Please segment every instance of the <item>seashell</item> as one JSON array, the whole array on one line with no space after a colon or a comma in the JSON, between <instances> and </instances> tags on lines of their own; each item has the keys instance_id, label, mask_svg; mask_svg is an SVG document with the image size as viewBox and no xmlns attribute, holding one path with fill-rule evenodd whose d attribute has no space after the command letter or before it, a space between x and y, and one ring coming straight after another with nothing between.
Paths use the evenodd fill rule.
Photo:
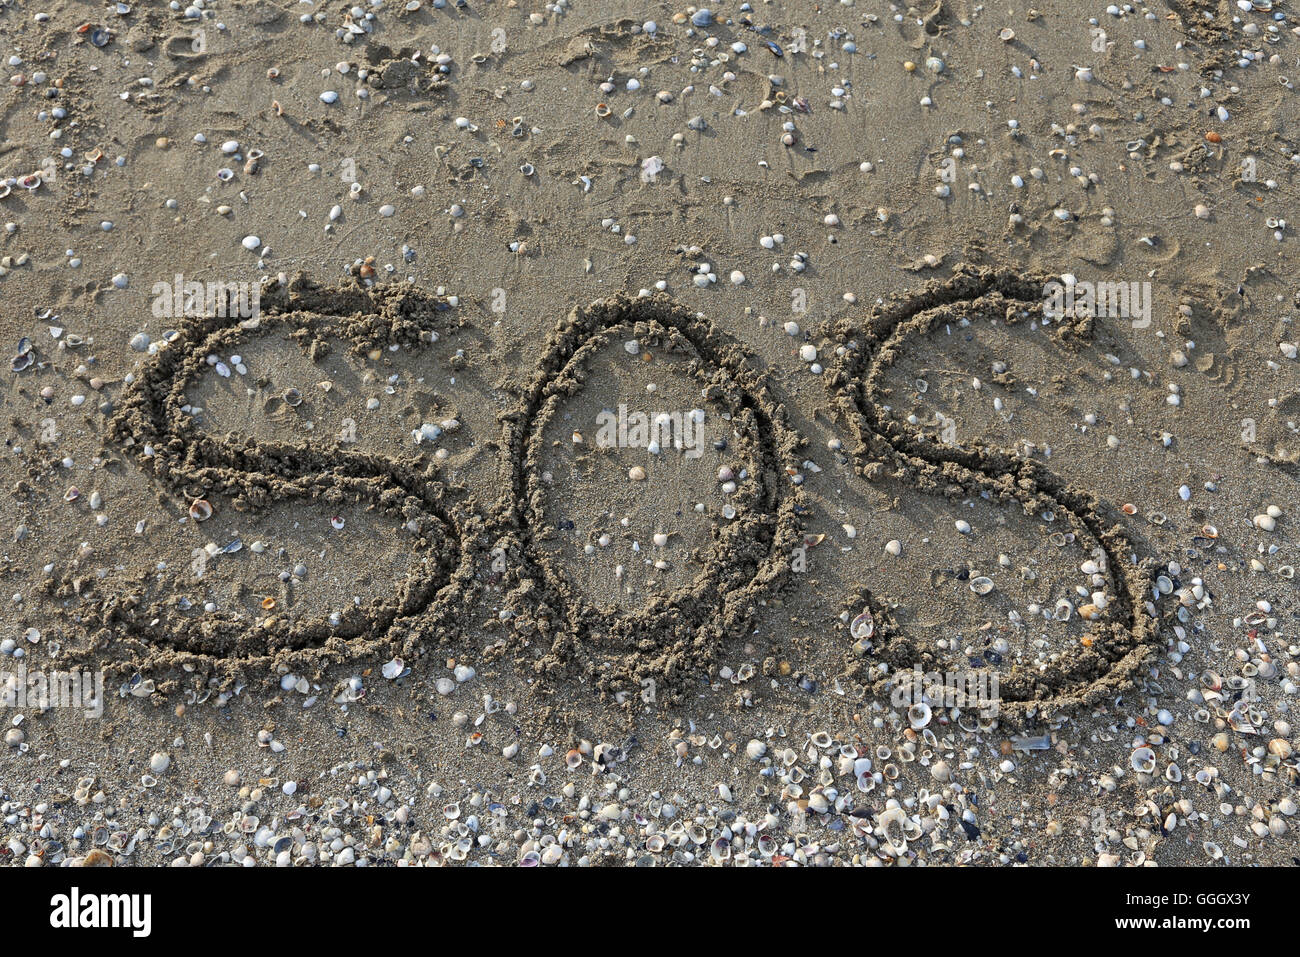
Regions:
<instances>
[{"instance_id":1,"label":"seashell","mask_svg":"<svg viewBox=\"0 0 1300 957\"><path fill-rule=\"evenodd\" d=\"M999 32L999 38L1004 42L1010 42L1014 40L1016 35L1014 30L1010 28L1002 28Z\"/></svg>"},{"instance_id":2,"label":"seashell","mask_svg":"<svg viewBox=\"0 0 1300 957\"><path fill-rule=\"evenodd\" d=\"M810 741L818 748L825 749L831 747L833 743L833 739L828 732L822 731L810 735Z\"/></svg>"},{"instance_id":3,"label":"seashell","mask_svg":"<svg viewBox=\"0 0 1300 957\"><path fill-rule=\"evenodd\" d=\"M869 607L853 619L850 628L850 633L855 639L862 640L871 638L874 634L875 628L874 618Z\"/></svg>"},{"instance_id":4,"label":"seashell","mask_svg":"<svg viewBox=\"0 0 1300 957\"><path fill-rule=\"evenodd\" d=\"M81 494L79 489L73 485L67 489L63 496L63 501L66 503L71 503L79 499Z\"/></svg>"},{"instance_id":5,"label":"seashell","mask_svg":"<svg viewBox=\"0 0 1300 957\"><path fill-rule=\"evenodd\" d=\"M914 384L917 392L920 394L925 394L928 390L929 384L927 380L923 379L917 379Z\"/></svg>"},{"instance_id":6,"label":"seashell","mask_svg":"<svg viewBox=\"0 0 1300 957\"><path fill-rule=\"evenodd\" d=\"M913 729L919 730L926 727L930 723L932 716L931 708L926 703L914 703L908 709L908 717L910 725Z\"/></svg>"},{"instance_id":7,"label":"seashell","mask_svg":"<svg viewBox=\"0 0 1300 957\"><path fill-rule=\"evenodd\" d=\"M1289 758L1293 752L1293 748L1289 741L1283 738L1274 738L1268 742L1267 748L1269 753L1283 760Z\"/></svg>"},{"instance_id":8,"label":"seashell","mask_svg":"<svg viewBox=\"0 0 1300 957\"><path fill-rule=\"evenodd\" d=\"M1243 714L1238 710L1235 709L1228 714L1227 720L1230 727L1235 731L1242 734L1256 734L1256 729L1252 724L1248 716Z\"/></svg>"},{"instance_id":9,"label":"seashell","mask_svg":"<svg viewBox=\"0 0 1300 957\"><path fill-rule=\"evenodd\" d=\"M1132 752L1130 759L1130 765L1136 772L1149 774L1153 772L1156 766L1156 759L1155 752L1149 747L1140 747Z\"/></svg>"},{"instance_id":10,"label":"seashell","mask_svg":"<svg viewBox=\"0 0 1300 957\"><path fill-rule=\"evenodd\" d=\"M151 695L155 689L154 680L143 678L138 672L120 687L119 692L120 697L132 696L137 697L145 697Z\"/></svg>"},{"instance_id":11,"label":"seashell","mask_svg":"<svg viewBox=\"0 0 1300 957\"><path fill-rule=\"evenodd\" d=\"M579 750L575 749L570 749L565 756L565 761L566 767L570 770L576 770L582 764L583 756Z\"/></svg>"},{"instance_id":12,"label":"seashell","mask_svg":"<svg viewBox=\"0 0 1300 957\"><path fill-rule=\"evenodd\" d=\"M993 591L994 584L991 578L982 576L971 579L969 583L969 587L971 591L978 595L986 595Z\"/></svg>"},{"instance_id":13,"label":"seashell","mask_svg":"<svg viewBox=\"0 0 1300 957\"><path fill-rule=\"evenodd\" d=\"M193 501L189 507L189 514L190 518L197 522L205 521L211 517L213 513L212 505L205 499L199 498Z\"/></svg>"},{"instance_id":14,"label":"seashell","mask_svg":"<svg viewBox=\"0 0 1300 957\"><path fill-rule=\"evenodd\" d=\"M1221 860L1224 855L1222 850L1217 843L1207 841L1202 844L1203 849L1207 855L1212 860Z\"/></svg>"},{"instance_id":15,"label":"seashell","mask_svg":"<svg viewBox=\"0 0 1300 957\"><path fill-rule=\"evenodd\" d=\"M889 849L896 856L900 856L907 851L907 838L905 828L906 814L901 807L893 807L881 812L877 819L879 835L883 838Z\"/></svg>"},{"instance_id":16,"label":"seashell","mask_svg":"<svg viewBox=\"0 0 1300 957\"><path fill-rule=\"evenodd\" d=\"M610 108L605 102L601 102L596 105L595 110L597 116L603 118L607 117L612 113Z\"/></svg>"},{"instance_id":17,"label":"seashell","mask_svg":"<svg viewBox=\"0 0 1300 957\"><path fill-rule=\"evenodd\" d=\"M284 392L282 397L285 404L291 407L298 407L301 403L303 397L301 391L295 388L289 388Z\"/></svg>"},{"instance_id":18,"label":"seashell","mask_svg":"<svg viewBox=\"0 0 1300 957\"><path fill-rule=\"evenodd\" d=\"M1068 621L1074 611L1072 603L1066 599L1061 599L1056 602L1052 618L1057 621Z\"/></svg>"},{"instance_id":19,"label":"seashell","mask_svg":"<svg viewBox=\"0 0 1300 957\"><path fill-rule=\"evenodd\" d=\"M1182 781L1182 772L1180 766L1176 763L1171 763L1166 769L1165 775L1166 779L1173 783L1178 783Z\"/></svg>"}]
</instances>

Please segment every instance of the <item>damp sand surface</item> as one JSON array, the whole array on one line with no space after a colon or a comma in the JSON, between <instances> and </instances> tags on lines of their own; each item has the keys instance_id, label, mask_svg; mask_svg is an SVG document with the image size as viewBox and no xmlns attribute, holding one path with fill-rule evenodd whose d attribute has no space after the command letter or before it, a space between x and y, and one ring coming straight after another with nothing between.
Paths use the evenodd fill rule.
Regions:
<instances>
[{"instance_id":1,"label":"damp sand surface","mask_svg":"<svg viewBox=\"0 0 1300 957\"><path fill-rule=\"evenodd\" d=\"M1086 16L1063 2L998 12L943 5L901 21L859 5L668 8L574 1L559 13L505 5L303 13L287 3L227 3L195 22L162 9L96 16L57 0L35 17L0 12L0 43L13 57L0 130L4 233L0 342L12 344L0 513L7 613L0 652L9 698L0 779L13 814L3 826L12 864L634 864L1284 864L1293 857L1295 805L1297 394L1293 236L1295 94L1283 80L1293 24L1262 9L1208 19L1181 2L1154 18L1102 15L1103 48ZM20 694L29 675L103 675L102 710ZM998 688L996 708L903 695L913 669Z\"/></svg>"}]
</instances>

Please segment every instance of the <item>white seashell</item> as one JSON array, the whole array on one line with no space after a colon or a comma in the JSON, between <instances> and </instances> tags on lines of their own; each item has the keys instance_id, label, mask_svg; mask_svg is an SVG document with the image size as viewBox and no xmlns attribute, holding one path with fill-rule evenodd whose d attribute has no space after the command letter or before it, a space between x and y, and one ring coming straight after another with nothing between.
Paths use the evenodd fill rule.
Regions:
<instances>
[{"instance_id":1,"label":"white seashell","mask_svg":"<svg viewBox=\"0 0 1300 957\"><path fill-rule=\"evenodd\" d=\"M910 725L913 729L918 730L926 727L930 722L932 717L932 713L929 705L922 703L915 703L908 708L908 717Z\"/></svg>"},{"instance_id":2,"label":"white seashell","mask_svg":"<svg viewBox=\"0 0 1300 957\"><path fill-rule=\"evenodd\" d=\"M1130 765L1136 772L1149 774L1153 772L1156 766L1156 756L1152 748L1143 746L1133 751L1130 757Z\"/></svg>"},{"instance_id":3,"label":"white seashell","mask_svg":"<svg viewBox=\"0 0 1300 957\"><path fill-rule=\"evenodd\" d=\"M907 841L905 827L906 815L902 808L896 806L883 811L877 818L879 835L883 838L890 851L896 856L901 856L907 851Z\"/></svg>"},{"instance_id":4,"label":"white seashell","mask_svg":"<svg viewBox=\"0 0 1300 957\"><path fill-rule=\"evenodd\" d=\"M870 638L874 634L875 628L874 618L869 607L853 619L849 630L853 638L860 640Z\"/></svg>"}]
</instances>

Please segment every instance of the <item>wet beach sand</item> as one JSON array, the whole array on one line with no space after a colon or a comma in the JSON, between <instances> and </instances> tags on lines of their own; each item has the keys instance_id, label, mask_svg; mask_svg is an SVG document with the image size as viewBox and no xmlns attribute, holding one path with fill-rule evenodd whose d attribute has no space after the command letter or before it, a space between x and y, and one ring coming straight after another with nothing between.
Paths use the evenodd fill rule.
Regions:
<instances>
[{"instance_id":1,"label":"wet beach sand","mask_svg":"<svg viewBox=\"0 0 1300 957\"><path fill-rule=\"evenodd\" d=\"M0 855L8 866L1285 865L1295 861L1300 600L1293 580L1300 466L1296 237L1299 20L1283 4L1008 4L527 2L88 4L56 0L0 6L0 51L9 65L0 118L0 342L11 348L3 410ZM912 689L915 673L983 691L965 701ZM39 694L74 677L102 690L93 701Z\"/></svg>"}]
</instances>

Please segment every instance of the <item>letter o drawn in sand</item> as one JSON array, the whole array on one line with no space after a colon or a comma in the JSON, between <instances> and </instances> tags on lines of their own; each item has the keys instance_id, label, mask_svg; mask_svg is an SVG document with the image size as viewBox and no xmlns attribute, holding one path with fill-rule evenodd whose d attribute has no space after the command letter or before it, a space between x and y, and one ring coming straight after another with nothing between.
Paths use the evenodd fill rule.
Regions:
<instances>
[{"instance_id":1,"label":"letter o drawn in sand","mask_svg":"<svg viewBox=\"0 0 1300 957\"><path fill-rule=\"evenodd\" d=\"M773 399L766 380L740 346L665 295L639 298L617 297L574 309L558 326L536 372L517 407L503 416L509 457L506 508L521 547L510 550L521 560L513 626L539 652L538 671L574 669L595 681L603 692L671 694L710 667L724 641L744 638L760 605L788 580L791 553L802 539L796 511L797 489L790 479L797 464L797 438L785 423L784 409ZM666 361L684 365L686 377L700 387L692 400L711 409L710 423L722 423L734 438L726 453L706 442L701 456L679 466L693 480L703 475L713 484L720 464L743 443L753 457L736 470L736 487L727 500L733 509L708 507L709 540L670 549L674 564L695 574L693 582L678 578L675 588L641 593L631 607L609 607L608 596L590 593L575 580L583 555L571 563L557 560L553 542L574 529L563 513L548 512L564 494L564 475L546 475L542 460L558 444L546 428L553 423L568 441L571 427L585 429L587 468L609 470L611 484L584 483L589 495L607 488L611 501L597 504L611 514L596 516L596 507L572 514L587 534L598 521L607 521L614 532L612 546L637 574L648 568L655 549L638 554L619 529L617 511L642 507L668 526L684 512L700 511L683 499L675 516L655 504L675 492L659 474L669 466L658 464L681 450L649 455L642 449L592 448L595 422L568 422L563 409L580 394L601 352L613 349L631 369L650 352L670 358L645 364L656 371ZM618 402L639 403L646 393L619 393ZM640 468L642 462L648 471L639 482L629 477Z\"/></svg>"}]
</instances>

